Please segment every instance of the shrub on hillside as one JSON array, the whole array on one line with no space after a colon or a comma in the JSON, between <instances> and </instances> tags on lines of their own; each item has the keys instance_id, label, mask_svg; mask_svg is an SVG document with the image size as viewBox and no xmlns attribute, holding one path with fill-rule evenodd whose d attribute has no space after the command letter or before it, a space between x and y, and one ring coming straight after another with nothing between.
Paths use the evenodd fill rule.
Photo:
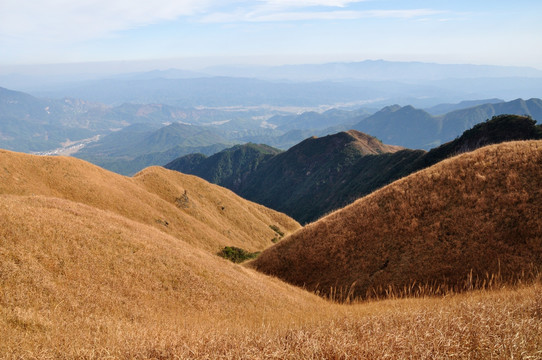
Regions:
<instances>
[{"instance_id":1,"label":"shrub on hillside","mask_svg":"<svg viewBox=\"0 0 542 360\"><path fill-rule=\"evenodd\" d=\"M251 253L243 249L236 247L230 246L226 246L219 252L216 254L219 256L229 260L235 263L240 263L247 260L256 258L261 252L257 252Z\"/></svg>"}]
</instances>

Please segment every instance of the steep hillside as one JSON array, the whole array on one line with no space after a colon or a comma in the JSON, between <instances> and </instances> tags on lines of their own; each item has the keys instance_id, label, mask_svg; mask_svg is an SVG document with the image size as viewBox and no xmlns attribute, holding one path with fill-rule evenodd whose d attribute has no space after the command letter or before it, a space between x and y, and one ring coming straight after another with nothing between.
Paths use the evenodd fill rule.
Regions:
<instances>
[{"instance_id":1,"label":"steep hillside","mask_svg":"<svg viewBox=\"0 0 542 360\"><path fill-rule=\"evenodd\" d=\"M538 285L440 298L373 302L348 306L329 303L303 290L208 254L156 229L111 213L71 201L40 196L18 196L1 194L0 199L0 356L9 359L33 358L38 359L93 359L102 358L135 359L221 359L380 358L401 359L411 357L463 358L475 356L482 358L538 357L542 343L542 329L539 315L542 286Z\"/></svg>"},{"instance_id":2,"label":"steep hillside","mask_svg":"<svg viewBox=\"0 0 542 360\"><path fill-rule=\"evenodd\" d=\"M491 276L496 275L507 281L540 266L542 262L542 190L540 186L542 182L542 141L523 141L493 145L443 161L429 168L397 181L306 227L265 251L252 264L256 269L312 291L329 294L332 288L358 296L382 294L391 289L408 291L411 286L431 286L435 289L465 289L465 281L491 281Z\"/></svg>"},{"instance_id":3,"label":"steep hillside","mask_svg":"<svg viewBox=\"0 0 542 360\"><path fill-rule=\"evenodd\" d=\"M394 146L385 145L373 137L354 131L349 131L319 138L310 138L293 147L286 152L277 155L266 162L251 176L247 180L238 193L246 198L286 213L303 223L313 220L332 206L326 199L330 198L335 184L340 184L346 172L350 172L353 166L362 156L398 152L401 148Z\"/></svg>"},{"instance_id":4,"label":"steep hillside","mask_svg":"<svg viewBox=\"0 0 542 360\"><path fill-rule=\"evenodd\" d=\"M434 298L371 302L345 306L325 301L310 293L210 254L194 236L207 238L205 224L211 224L213 211L205 212L199 206L208 207L236 196L191 176L184 176L158 168L148 169L132 179L116 175L75 159L37 157L1 151L0 156L0 327L0 357L8 359L257 359L422 358L426 357L447 358L537 358L542 344L540 313L540 283L489 291ZM170 231L177 221L165 222L175 212L188 212L192 210L200 209L199 233L191 234L193 216L176 231ZM219 209L223 217L234 209L242 223L258 233L259 226L237 207L230 203ZM254 215L261 209L239 199L248 212ZM146 223L146 218L161 214L158 222ZM173 212L168 204L173 201L179 204ZM232 238L244 232L231 230ZM270 211L269 217L282 215Z\"/></svg>"},{"instance_id":5,"label":"steep hillside","mask_svg":"<svg viewBox=\"0 0 542 360\"><path fill-rule=\"evenodd\" d=\"M260 145L249 143L250 144L238 145L207 157L202 154L193 154L181 157L165 165L166 168L178 171L184 173L196 175L209 181L231 189L234 191L239 191L240 187L253 172L257 171L258 167L267 161L275 155L279 154L281 151L266 145L260 144Z\"/></svg>"},{"instance_id":6,"label":"steep hillside","mask_svg":"<svg viewBox=\"0 0 542 360\"><path fill-rule=\"evenodd\" d=\"M252 251L260 250L270 245L275 233L269 226L275 225L285 232L292 231L300 227L295 221L282 214L240 198L230 191L193 176L185 175L158 167L148 168L131 178L115 174L75 158L53 157L41 157L4 151L0 151L2 170L0 174L0 193L18 195L39 195L56 197L81 203L118 214L129 219L148 225L195 246L215 253L224 246L236 246Z\"/></svg>"},{"instance_id":7,"label":"steep hillside","mask_svg":"<svg viewBox=\"0 0 542 360\"><path fill-rule=\"evenodd\" d=\"M192 154L179 158L165 166L166 168L199 176L209 181L231 189L243 197L285 213L291 216L302 223L313 221L326 213L346 205L360 197L402 176L408 167L424 155L425 151L402 150L398 147L383 144L375 138L356 131L353 130L319 138L314 137L307 139L285 152L280 153L275 149L262 145L246 144L228 149L207 158L200 154Z\"/></svg>"}]
</instances>

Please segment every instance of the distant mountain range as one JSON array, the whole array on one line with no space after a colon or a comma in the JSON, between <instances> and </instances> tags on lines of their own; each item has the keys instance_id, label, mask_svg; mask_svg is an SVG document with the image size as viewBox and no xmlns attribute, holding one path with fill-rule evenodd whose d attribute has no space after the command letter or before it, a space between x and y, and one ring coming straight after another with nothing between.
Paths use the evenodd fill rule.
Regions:
<instances>
[{"instance_id":1,"label":"distant mountain range","mask_svg":"<svg viewBox=\"0 0 542 360\"><path fill-rule=\"evenodd\" d=\"M532 99L526 100L518 99L510 102L499 102L483 104L453 111L441 116L434 116L423 110L414 108L410 106L401 107L397 105L386 107L372 115L362 119L356 124L352 128L375 136L387 143L413 148L429 149L451 140L473 126L496 115L505 114L526 115L536 119L542 119L542 99Z\"/></svg>"},{"instance_id":2,"label":"distant mountain range","mask_svg":"<svg viewBox=\"0 0 542 360\"><path fill-rule=\"evenodd\" d=\"M161 104L123 104L116 107L69 98L58 100L37 98L27 94L0 88L0 147L11 150L49 154L71 154L125 175L131 175L148 166L166 164L183 155L198 152L208 156L233 145L251 142L264 144L285 150L312 136L322 137L351 129L375 136L385 143L416 149L430 149L455 138L467 129L496 115L505 113L530 116L538 119L542 118L542 103L541 99L517 100L506 102L495 99L462 102L457 104L445 104L427 111L410 106L391 105L381 109L361 108L354 110L331 109L323 112L310 111L294 114L274 109L238 108L225 109L201 108L183 108ZM442 115L431 115L428 111L441 111L445 109L457 109Z\"/></svg>"},{"instance_id":3,"label":"distant mountain range","mask_svg":"<svg viewBox=\"0 0 542 360\"><path fill-rule=\"evenodd\" d=\"M135 103L140 104L157 103L180 107L187 107L276 106L294 106L303 107L358 102L364 99L373 99L389 95L391 91L377 90L376 88L368 89L366 83L339 83L328 81L312 83L275 82L243 77L204 77L184 79L158 78L116 79L96 80L48 90L33 91L36 95L48 97L62 97L67 96L81 98L114 106L120 105L124 103Z\"/></svg>"},{"instance_id":4,"label":"distant mountain range","mask_svg":"<svg viewBox=\"0 0 542 360\"><path fill-rule=\"evenodd\" d=\"M533 68L525 67L495 66L460 64L443 64L416 62L397 62L381 60L367 60L359 62L340 62L320 64L309 64L274 66L220 66L204 69L202 73L218 76L251 77L263 79L301 81L346 80L399 81L443 80L453 78L461 79L478 78L532 77L542 77L542 71Z\"/></svg>"},{"instance_id":5,"label":"distant mountain range","mask_svg":"<svg viewBox=\"0 0 542 360\"><path fill-rule=\"evenodd\" d=\"M157 103L179 107L282 106L319 106L356 108L367 104L376 107L398 104L419 107L430 107L443 103L455 103L459 101L498 98L507 99L541 97L542 71L533 68L477 65L461 65L412 62L395 62L379 60L368 60L363 62L266 66L225 66L209 68L196 72L179 69L159 70L136 73L89 76L86 68L79 77L75 73L59 82L60 75L44 75L40 77L9 75L0 76L0 85L29 92L39 97L58 98L70 97L117 106L127 102L140 104Z\"/></svg>"},{"instance_id":6,"label":"distant mountain range","mask_svg":"<svg viewBox=\"0 0 542 360\"><path fill-rule=\"evenodd\" d=\"M362 108L351 111L336 109L331 109L321 113L313 111L305 112L301 114L280 115L276 115L266 120L266 122L270 127L285 131L304 129L324 129L339 126L346 126L354 123L362 119L370 116L374 111L371 111L365 108Z\"/></svg>"},{"instance_id":7,"label":"distant mountain range","mask_svg":"<svg viewBox=\"0 0 542 360\"><path fill-rule=\"evenodd\" d=\"M141 124L138 131L128 130L133 135L142 133L142 127L146 130L156 129L172 122L179 122L203 124L215 122L231 121L237 117L236 112L228 112L209 109L182 109L160 104L148 104L144 105L124 104L117 107L70 98L55 100L39 98L21 92L0 88L0 147L14 151L36 152L52 150L61 146L64 142L75 141L99 135L105 135L133 124ZM137 141L129 136L122 138L113 136L109 143ZM253 116L252 112L243 110L243 116Z\"/></svg>"},{"instance_id":8,"label":"distant mountain range","mask_svg":"<svg viewBox=\"0 0 542 360\"><path fill-rule=\"evenodd\" d=\"M36 151L58 147L60 143L64 142L68 139L81 139L94 136L108 126L114 125L111 120L104 119L105 105L89 103L81 100L68 99L58 100L39 99L25 93L0 88L0 144L2 148L24 151Z\"/></svg>"},{"instance_id":9,"label":"distant mountain range","mask_svg":"<svg viewBox=\"0 0 542 360\"><path fill-rule=\"evenodd\" d=\"M461 109L445 114L442 119L442 141L445 142L454 138L454 133L459 133L468 129L480 122L481 118L489 119L494 116L502 114L512 114L529 116L537 120L542 120L542 100L534 98L528 100L518 99L508 102L504 102L489 104L485 104L479 105L473 108Z\"/></svg>"},{"instance_id":10,"label":"distant mountain range","mask_svg":"<svg viewBox=\"0 0 542 360\"><path fill-rule=\"evenodd\" d=\"M397 80L325 80L306 82L295 82L280 80L265 80L243 77L205 77L176 79L166 78L102 79L39 90L32 90L32 94L42 97L55 98L69 97L116 106L126 103L148 104L157 103L183 108L190 107L215 107L225 108L234 106L263 108L270 107L342 107L351 109L366 105L377 107L395 104L412 105L416 107L430 107L438 104L488 98L502 98L506 99L540 97L540 88L542 88L542 77L522 78L482 78L448 79L417 82L401 82Z\"/></svg>"},{"instance_id":11,"label":"distant mountain range","mask_svg":"<svg viewBox=\"0 0 542 360\"><path fill-rule=\"evenodd\" d=\"M471 151L485 145L504 141L530 139L542 139L542 127L530 118L514 115L502 115L477 125L455 140L429 151L404 149L396 146L385 145L375 138L353 130L319 138L310 138L282 153L262 146L248 145L234 147L209 157L194 155L179 158L164 167L199 176L233 190L243 197L287 214L302 223L310 222L335 209L343 207L357 199L395 180L432 165L444 159L462 152Z\"/></svg>"},{"instance_id":12,"label":"distant mountain range","mask_svg":"<svg viewBox=\"0 0 542 360\"><path fill-rule=\"evenodd\" d=\"M160 104L123 104L115 107L71 98L56 100L35 97L25 93L0 88L0 148L16 151L52 153L70 143L76 143L85 139L100 136L99 145L93 146L96 156L111 156L117 150L132 158L141 155L146 155L167 150L175 146L204 146L222 143L230 144L243 141L243 137L257 131L261 134L270 132L260 126L262 120L252 120L262 115L262 111L252 111L248 109L232 110L198 109L192 108L186 109ZM186 135L208 131L207 142L199 143L197 138L190 144L173 143L176 135L167 133L176 127L166 128L170 123L178 123L185 125ZM159 138L147 140L147 145L139 143L145 137L165 126L161 134L156 134ZM233 141L221 141L222 133L230 131ZM268 117L281 112L270 111ZM197 127L189 131L189 124ZM138 147L129 147L130 142ZM166 143L172 146L164 149ZM221 131L214 131L217 127Z\"/></svg>"},{"instance_id":13,"label":"distant mountain range","mask_svg":"<svg viewBox=\"0 0 542 360\"><path fill-rule=\"evenodd\" d=\"M124 174L133 174L151 165L168 163L177 157L193 153L200 153L211 155L232 145L230 141L219 135L218 132L208 127L174 123L163 127L157 128L151 125L141 124L135 124L113 133L94 143L88 145L75 154L76 157L86 160L113 171Z\"/></svg>"},{"instance_id":14,"label":"distant mountain range","mask_svg":"<svg viewBox=\"0 0 542 360\"><path fill-rule=\"evenodd\" d=\"M441 104L430 107L423 109L432 115L436 116L437 115L442 115L456 110L465 109L473 107L480 105L489 104L493 104L505 102L504 100L495 98L493 99L474 100L466 101L462 101L458 103L454 104Z\"/></svg>"}]
</instances>

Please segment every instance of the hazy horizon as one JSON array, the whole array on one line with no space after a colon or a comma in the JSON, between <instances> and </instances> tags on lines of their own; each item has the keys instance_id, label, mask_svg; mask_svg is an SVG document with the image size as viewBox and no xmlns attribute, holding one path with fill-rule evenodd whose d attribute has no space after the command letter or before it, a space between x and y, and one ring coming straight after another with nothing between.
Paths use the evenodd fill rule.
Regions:
<instances>
[{"instance_id":1,"label":"hazy horizon","mask_svg":"<svg viewBox=\"0 0 542 360\"><path fill-rule=\"evenodd\" d=\"M243 57L219 58L212 57L192 58L179 58L146 60L102 61L63 63L4 65L0 66L0 76L7 77L14 76L18 78L26 76L33 80L40 77L65 76L69 77L74 76L73 80L93 79L106 78L110 76L116 76L161 71L176 70L190 72L204 76L229 76L208 72L212 70L219 71L223 69L227 70L236 68L249 70L261 67L275 68L300 65L352 64L368 62L378 62L402 64L416 64L485 67L499 69L519 69L532 70L541 74L535 77L542 77L542 69L530 66L512 66L478 63L433 62L429 61L381 59L356 59L336 60L332 59L326 60L326 56L321 56L319 62L315 56L309 61L303 61L303 58L289 57L264 58L247 56Z\"/></svg>"}]
</instances>

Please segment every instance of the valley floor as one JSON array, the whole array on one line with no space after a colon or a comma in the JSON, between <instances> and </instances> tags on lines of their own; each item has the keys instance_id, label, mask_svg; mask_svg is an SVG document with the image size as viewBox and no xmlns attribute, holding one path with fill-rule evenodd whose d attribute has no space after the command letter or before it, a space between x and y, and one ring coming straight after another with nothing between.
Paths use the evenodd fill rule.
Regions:
<instances>
[{"instance_id":1,"label":"valley floor","mask_svg":"<svg viewBox=\"0 0 542 360\"><path fill-rule=\"evenodd\" d=\"M40 309L0 308L0 352L3 358L33 358L184 359L432 359L542 359L542 285L539 280L535 284L497 290L478 291L438 298L419 298L373 301L346 306L323 301L318 309L293 309L289 312L266 309L248 309L246 313L235 313L228 309L221 309L220 315L210 315L205 309L173 316L164 316L160 313L150 313L121 321L106 314L100 317L80 318L75 313L72 322L65 318L60 322L50 319L40 318Z\"/></svg>"}]
</instances>

